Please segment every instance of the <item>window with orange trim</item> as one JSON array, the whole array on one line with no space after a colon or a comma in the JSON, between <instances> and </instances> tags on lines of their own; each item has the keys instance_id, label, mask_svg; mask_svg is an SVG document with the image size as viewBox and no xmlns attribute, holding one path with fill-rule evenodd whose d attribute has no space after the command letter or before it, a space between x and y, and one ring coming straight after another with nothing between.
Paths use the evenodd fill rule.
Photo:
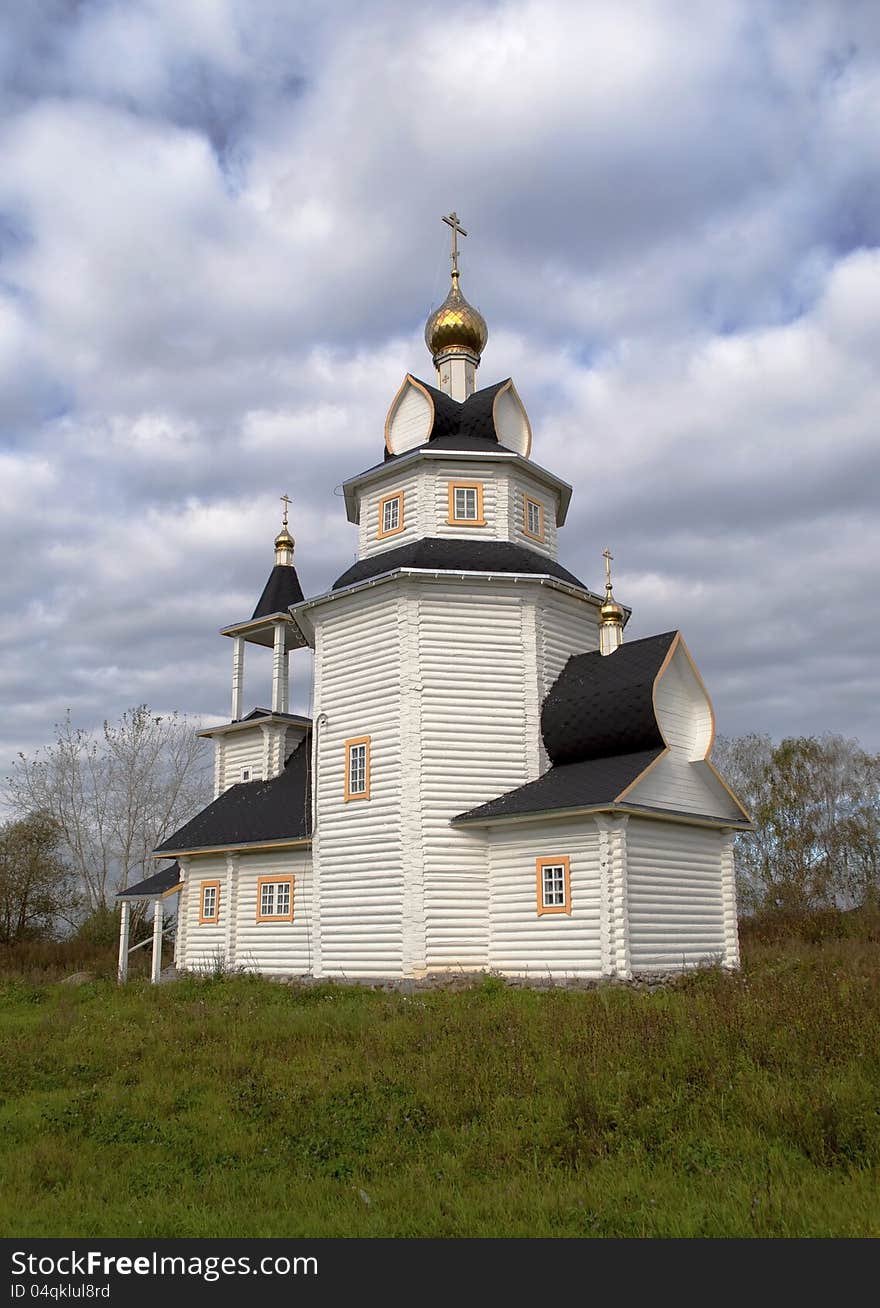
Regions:
<instances>
[{"instance_id":1,"label":"window with orange trim","mask_svg":"<svg viewBox=\"0 0 880 1308\"><path fill-rule=\"evenodd\" d=\"M256 922L294 921L294 877L259 876L257 880Z\"/></svg>"},{"instance_id":2,"label":"window with orange trim","mask_svg":"<svg viewBox=\"0 0 880 1308\"><path fill-rule=\"evenodd\" d=\"M483 498L484 484L477 482L456 482L448 483L448 525L485 526Z\"/></svg>"},{"instance_id":3,"label":"window with orange trim","mask_svg":"<svg viewBox=\"0 0 880 1308\"><path fill-rule=\"evenodd\" d=\"M537 541L544 542L544 507L542 503L527 496L523 496L523 530L525 535Z\"/></svg>"},{"instance_id":4,"label":"window with orange trim","mask_svg":"<svg viewBox=\"0 0 880 1308\"><path fill-rule=\"evenodd\" d=\"M210 881L201 881L199 891L199 924L218 924L219 918L220 883L217 879Z\"/></svg>"},{"instance_id":5,"label":"window with orange trim","mask_svg":"<svg viewBox=\"0 0 880 1308\"><path fill-rule=\"evenodd\" d=\"M381 498L378 507L378 526L377 537L380 539L398 534L404 530L404 491L399 491Z\"/></svg>"},{"instance_id":6,"label":"window with orange trim","mask_svg":"<svg viewBox=\"0 0 880 1308\"><path fill-rule=\"evenodd\" d=\"M345 782L344 797L345 801L370 798L371 774L371 762L370 757L371 737L363 736L345 741Z\"/></svg>"},{"instance_id":7,"label":"window with orange trim","mask_svg":"<svg viewBox=\"0 0 880 1308\"><path fill-rule=\"evenodd\" d=\"M551 858L537 858L536 863L537 912L539 916L547 914L571 914L570 877L570 861L567 856Z\"/></svg>"}]
</instances>

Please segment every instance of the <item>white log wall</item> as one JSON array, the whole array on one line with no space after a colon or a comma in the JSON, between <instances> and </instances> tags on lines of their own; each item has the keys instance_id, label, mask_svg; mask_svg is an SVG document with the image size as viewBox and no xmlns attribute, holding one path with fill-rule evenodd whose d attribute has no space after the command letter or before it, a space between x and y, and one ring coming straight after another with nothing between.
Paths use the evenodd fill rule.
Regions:
<instances>
[{"instance_id":1,"label":"white log wall","mask_svg":"<svg viewBox=\"0 0 880 1308\"><path fill-rule=\"evenodd\" d=\"M228 966L228 934L230 919L229 879L226 854L216 854L181 861L184 884L179 896L178 943L176 954L177 966L190 971L210 971ZM217 924L199 924L201 885L203 881L219 881L219 911Z\"/></svg>"},{"instance_id":2,"label":"white log wall","mask_svg":"<svg viewBox=\"0 0 880 1308\"><path fill-rule=\"evenodd\" d=\"M400 828L401 770L399 595L393 584L344 596L316 612L316 669L314 715L317 726L315 753L317 775L316 888L321 933L315 958L322 975L361 977L399 975L402 970L403 865ZM370 798L345 801L345 740L370 735Z\"/></svg>"},{"instance_id":3,"label":"white log wall","mask_svg":"<svg viewBox=\"0 0 880 1308\"><path fill-rule=\"evenodd\" d=\"M368 557L428 537L467 537L511 541L554 559L559 555L556 523L557 495L540 481L502 461L460 461L430 458L419 464L399 471L392 465L383 477L369 485L362 493L359 506L359 532L358 557ZM480 482L483 486L484 526L449 525L449 482ZM404 530L390 536L379 537L379 504L386 496L404 492ZM528 536L524 529L524 498L526 494L544 507L544 541L538 541Z\"/></svg>"},{"instance_id":4,"label":"white log wall","mask_svg":"<svg viewBox=\"0 0 880 1308\"><path fill-rule=\"evenodd\" d=\"M490 882L490 966L508 975L558 979L599 976L608 970L603 957L603 934L607 937L607 893L600 870L599 830L594 820L587 818L576 821L551 821L491 829L489 837ZM570 864L572 914L538 914L536 858L568 856Z\"/></svg>"},{"instance_id":5,"label":"white log wall","mask_svg":"<svg viewBox=\"0 0 880 1308\"><path fill-rule=\"evenodd\" d=\"M411 465L408 469L396 473L392 464L391 476L369 486L362 495L359 508L359 536L358 557L362 558L403 546L432 533L422 530L423 505L421 478L419 468ZM403 519L403 530L392 535L380 537L379 505L381 500L399 492L404 492Z\"/></svg>"},{"instance_id":6,"label":"white log wall","mask_svg":"<svg viewBox=\"0 0 880 1308\"><path fill-rule=\"evenodd\" d=\"M420 586L418 656L421 685L420 783L428 967L485 966L488 946L487 852L483 834L450 828L450 818L528 780L534 739L530 740L525 708L527 686L537 683L536 665L526 666L522 610L528 592L500 579L478 587L432 584Z\"/></svg>"},{"instance_id":7,"label":"white log wall","mask_svg":"<svg viewBox=\"0 0 880 1308\"><path fill-rule=\"evenodd\" d=\"M311 852L306 849L283 850L243 853L238 856L236 905L237 914L233 961L236 966L273 975L306 975L313 971L313 945ZM257 883L260 876L293 877L294 919L290 922L257 922Z\"/></svg>"},{"instance_id":8,"label":"white log wall","mask_svg":"<svg viewBox=\"0 0 880 1308\"><path fill-rule=\"evenodd\" d=\"M258 719L253 727L237 731L215 738L218 757L222 758L221 792L240 782L242 768L247 767L252 768L252 779L264 776L265 756L265 738Z\"/></svg>"},{"instance_id":9,"label":"white log wall","mask_svg":"<svg viewBox=\"0 0 880 1308\"><path fill-rule=\"evenodd\" d=\"M557 496L541 483L520 473L510 473L507 478L507 490L509 499L508 516L510 527L510 538L513 542L554 559L558 558L558 543L556 522ZM544 540L538 541L525 532L525 520L524 501L526 497L539 503L543 509Z\"/></svg>"},{"instance_id":10,"label":"white log wall","mask_svg":"<svg viewBox=\"0 0 880 1308\"><path fill-rule=\"evenodd\" d=\"M668 822L629 818L626 839L627 864L626 869L630 961L634 973L654 969L678 969L710 961L723 961L730 950L725 938L725 909L723 896L722 837L721 831Z\"/></svg>"}]
</instances>

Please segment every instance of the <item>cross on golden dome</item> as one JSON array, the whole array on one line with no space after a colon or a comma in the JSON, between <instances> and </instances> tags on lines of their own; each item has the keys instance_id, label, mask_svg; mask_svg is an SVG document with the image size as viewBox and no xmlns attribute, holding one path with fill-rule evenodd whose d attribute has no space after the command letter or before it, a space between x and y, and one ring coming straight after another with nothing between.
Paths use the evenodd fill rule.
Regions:
<instances>
[{"instance_id":1,"label":"cross on golden dome","mask_svg":"<svg viewBox=\"0 0 880 1308\"><path fill-rule=\"evenodd\" d=\"M451 250L452 272L453 278L458 278L459 274L458 259L458 235L467 236L469 232L460 225L460 220L454 211L447 216L442 216L442 221L451 227Z\"/></svg>"}]
</instances>

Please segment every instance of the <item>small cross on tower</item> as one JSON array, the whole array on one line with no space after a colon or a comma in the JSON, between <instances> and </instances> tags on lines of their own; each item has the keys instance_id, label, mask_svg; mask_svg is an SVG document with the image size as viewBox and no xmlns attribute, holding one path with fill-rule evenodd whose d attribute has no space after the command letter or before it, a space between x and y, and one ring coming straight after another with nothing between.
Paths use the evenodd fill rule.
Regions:
<instances>
[{"instance_id":1,"label":"small cross on tower","mask_svg":"<svg viewBox=\"0 0 880 1308\"><path fill-rule=\"evenodd\" d=\"M285 492L280 498L284 505L282 519L283 527L287 528L288 524L288 511L291 501L289 496Z\"/></svg>"},{"instance_id":2,"label":"small cross on tower","mask_svg":"<svg viewBox=\"0 0 880 1308\"><path fill-rule=\"evenodd\" d=\"M610 592L612 588L611 571L611 563L613 559L613 556L608 548L606 547L603 552L603 557L605 561L606 579L606 590Z\"/></svg>"},{"instance_id":3,"label":"small cross on tower","mask_svg":"<svg viewBox=\"0 0 880 1308\"><path fill-rule=\"evenodd\" d=\"M461 226L457 215L454 211L447 216L442 216L442 221L452 228L451 249L452 273L453 277L458 277L459 273L458 262L458 235L467 236L469 232Z\"/></svg>"}]
</instances>

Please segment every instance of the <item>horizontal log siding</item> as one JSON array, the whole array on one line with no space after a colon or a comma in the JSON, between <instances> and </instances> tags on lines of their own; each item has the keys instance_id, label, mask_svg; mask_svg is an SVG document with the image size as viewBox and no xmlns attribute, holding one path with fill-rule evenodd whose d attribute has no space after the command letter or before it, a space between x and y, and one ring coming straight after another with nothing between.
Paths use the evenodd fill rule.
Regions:
<instances>
[{"instance_id":1,"label":"horizontal log siding","mask_svg":"<svg viewBox=\"0 0 880 1308\"><path fill-rule=\"evenodd\" d=\"M604 911L600 873L599 831L594 821L587 819L577 823L553 821L530 824L527 828L494 828L489 835L490 882L490 967L510 975L551 976L555 978L600 976L602 972L602 919ZM537 916L536 858L560 856L570 858L571 914L556 913Z\"/></svg>"},{"instance_id":2,"label":"horizontal log siding","mask_svg":"<svg viewBox=\"0 0 880 1308\"><path fill-rule=\"evenodd\" d=\"M241 855L238 867L235 964L248 970L277 975L302 975L313 971L311 899L311 853L306 850L286 850ZM264 876L293 877L294 921L257 922L257 896L258 878Z\"/></svg>"},{"instance_id":3,"label":"horizontal log siding","mask_svg":"<svg viewBox=\"0 0 880 1308\"><path fill-rule=\"evenodd\" d=\"M389 475L370 485L361 496L359 515L359 559L408 544L420 538L420 509L419 498L421 485L418 469L413 467L403 475L395 472L392 465ZM396 534L379 538L379 504L382 499L402 491L404 495L404 529Z\"/></svg>"},{"instance_id":4,"label":"horizontal log siding","mask_svg":"<svg viewBox=\"0 0 880 1308\"><path fill-rule=\"evenodd\" d=\"M263 731L258 724L251 729L245 729L217 738L218 745L223 741L222 791L241 781L241 767L250 767L262 775L265 761L265 739Z\"/></svg>"},{"instance_id":5,"label":"horizontal log siding","mask_svg":"<svg viewBox=\"0 0 880 1308\"><path fill-rule=\"evenodd\" d=\"M542 484L532 478L520 474L508 476L510 539L517 544L544 554L555 560L558 556L558 545L556 521L557 496ZM524 528L524 496L541 504L543 508L544 540L539 542L527 534Z\"/></svg>"},{"instance_id":6,"label":"horizontal log siding","mask_svg":"<svg viewBox=\"0 0 880 1308\"><path fill-rule=\"evenodd\" d=\"M441 537L463 537L478 540L510 540L508 470L497 463L468 462L461 464L432 459L423 474L427 484L427 503L433 511L433 522L427 522L423 535ZM449 525L449 486L451 482L481 483L483 487L483 515L486 526Z\"/></svg>"},{"instance_id":7,"label":"horizontal log siding","mask_svg":"<svg viewBox=\"0 0 880 1308\"><path fill-rule=\"evenodd\" d=\"M402 852L399 826L401 779L400 750L400 671L397 587L390 586L342 598L318 612L320 673L316 680L315 719L326 713L328 722L318 728L317 755L318 910L321 918L321 970L324 975L387 976L400 974L402 959ZM345 740L362 736L371 736L370 799L344 802Z\"/></svg>"},{"instance_id":8,"label":"horizontal log siding","mask_svg":"<svg viewBox=\"0 0 880 1308\"><path fill-rule=\"evenodd\" d=\"M712 960L721 960L725 954L725 922L722 892L722 836L719 831L655 821L631 818L626 828L627 894L630 929L630 960L633 971L681 968Z\"/></svg>"},{"instance_id":9,"label":"horizontal log siding","mask_svg":"<svg viewBox=\"0 0 880 1308\"><path fill-rule=\"evenodd\" d=\"M477 590L436 585L420 588L418 637L421 696L420 765L427 967L485 966L488 952L488 869L485 834L449 828L452 816L525 782L530 777L525 694L526 677L536 680L536 666L527 669L522 632L522 596L500 580Z\"/></svg>"},{"instance_id":10,"label":"horizontal log siding","mask_svg":"<svg viewBox=\"0 0 880 1308\"><path fill-rule=\"evenodd\" d=\"M209 971L227 966L227 930L230 912L229 883L226 856L221 854L190 859L184 870L184 887L180 894L184 920L178 922L178 929L183 931L183 968L193 971ZM219 881L219 915L217 924L199 924L200 886L203 881Z\"/></svg>"}]
</instances>

